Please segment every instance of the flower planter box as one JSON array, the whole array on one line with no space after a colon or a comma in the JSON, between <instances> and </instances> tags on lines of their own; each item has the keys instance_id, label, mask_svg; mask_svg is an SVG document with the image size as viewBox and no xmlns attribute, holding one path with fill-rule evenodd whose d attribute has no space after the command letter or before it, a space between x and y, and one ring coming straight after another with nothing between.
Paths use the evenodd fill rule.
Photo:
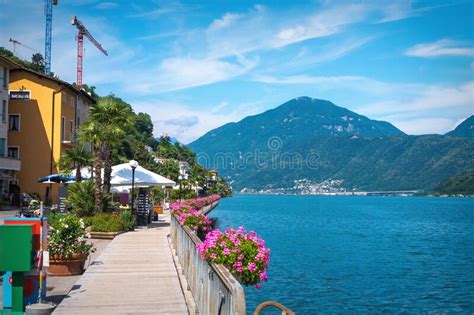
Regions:
<instances>
[{"instance_id":1,"label":"flower planter box","mask_svg":"<svg viewBox=\"0 0 474 315\"><path fill-rule=\"evenodd\" d=\"M52 257L49 262L49 266L47 269L47 274L51 276L64 276L79 275L83 273L85 269L84 266L88 256L87 254L73 254L72 258L62 258Z\"/></svg>"},{"instance_id":2,"label":"flower planter box","mask_svg":"<svg viewBox=\"0 0 474 315\"><path fill-rule=\"evenodd\" d=\"M123 231L115 232L94 232L92 231L88 234L90 234L90 238L95 239L113 239L117 236L122 233L124 233Z\"/></svg>"}]
</instances>

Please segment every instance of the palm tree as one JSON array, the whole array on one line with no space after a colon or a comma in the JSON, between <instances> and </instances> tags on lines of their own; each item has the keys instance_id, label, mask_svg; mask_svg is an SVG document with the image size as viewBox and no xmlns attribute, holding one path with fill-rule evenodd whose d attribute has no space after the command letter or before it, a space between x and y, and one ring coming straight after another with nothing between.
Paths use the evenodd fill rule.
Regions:
<instances>
[{"instance_id":1,"label":"palm tree","mask_svg":"<svg viewBox=\"0 0 474 315\"><path fill-rule=\"evenodd\" d=\"M86 150L83 146L76 146L72 148L65 151L62 155L59 161L58 165L61 171L65 170L69 170L76 169L75 179L77 183L82 180L81 172L81 168L86 166L90 166L92 163L92 157L91 153Z\"/></svg>"},{"instance_id":2,"label":"palm tree","mask_svg":"<svg viewBox=\"0 0 474 315\"><path fill-rule=\"evenodd\" d=\"M101 212L104 207L102 202L103 192L107 194L110 192L110 185L112 166L112 148L121 141L125 133L126 128L131 124L132 112L130 106L112 95L98 99L100 100L89 109L89 118L81 127L79 134L82 141L91 143L94 157L94 188L96 211ZM104 170L104 174L103 183L101 176L103 166Z\"/></svg>"},{"instance_id":3,"label":"palm tree","mask_svg":"<svg viewBox=\"0 0 474 315\"><path fill-rule=\"evenodd\" d=\"M103 208L102 201L102 179L101 175L102 165L103 164L102 159L101 148L104 141L104 137L101 126L96 122L92 120L88 120L80 126L79 135L81 141L90 143L92 146L93 159L94 181L95 208L96 212L101 212Z\"/></svg>"},{"instance_id":4,"label":"palm tree","mask_svg":"<svg viewBox=\"0 0 474 315\"><path fill-rule=\"evenodd\" d=\"M91 107L90 114L91 115L90 119L98 124L102 127L101 133L103 137L102 148L102 159L104 163L104 183L103 190L106 194L110 192L110 186L112 166L112 150L114 146L120 143L125 133L126 128L131 124L133 115L130 106L112 95L100 99L98 103L95 106Z\"/></svg>"}]
</instances>

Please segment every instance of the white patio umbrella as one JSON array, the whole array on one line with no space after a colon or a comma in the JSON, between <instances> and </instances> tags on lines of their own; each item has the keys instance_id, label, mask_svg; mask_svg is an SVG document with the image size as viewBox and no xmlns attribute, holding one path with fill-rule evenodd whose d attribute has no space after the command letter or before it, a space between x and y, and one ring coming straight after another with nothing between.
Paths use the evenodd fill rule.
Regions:
<instances>
[{"instance_id":1,"label":"white patio umbrella","mask_svg":"<svg viewBox=\"0 0 474 315\"><path fill-rule=\"evenodd\" d=\"M130 185L118 185L116 186L112 186L110 190L110 192L115 193L128 193L132 188L132 186ZM135 188L144 187L148 187L151 185L135 185Z\"/></svg>"},{"instance_id":2,"label":"white patio umbrella","mask_svg":"<svg viewBox=\"0 0 474 315\"><path fill-rule=\"evenodd\" d=\"M173 186L177 183L160 175L156 173L150 171L138 165L135 170L135 180L134 184L138 187L149 186ZM132 169L128 163L124 163L112 167L111 182L111 186L131 186L132 182Z\"/></svg>"},{"instance_id":3,"label":"white patio umbrella","mask_svg":"<svg viewBox=\"0 0 474 315\"><path fill-rule=\"evenodd\" d=\"M86 179L89 178L89 179L93 177L93 173L94 173L92 168L90 167L82 167L81 170L81 177ZM76 171L74 168L71 172L71 176L74 177L76 176ZM103 175L103 168L102 170L102 177Z\"/></svg>"}]
</instances>

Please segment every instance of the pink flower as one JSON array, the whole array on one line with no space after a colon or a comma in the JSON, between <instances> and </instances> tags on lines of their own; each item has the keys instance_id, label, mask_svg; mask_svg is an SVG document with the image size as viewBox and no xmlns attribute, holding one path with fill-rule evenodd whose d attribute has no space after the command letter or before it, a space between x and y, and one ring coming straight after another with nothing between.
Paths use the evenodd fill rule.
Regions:
<instances>
[{"instance_id":1,"label":"pink flower","mask_svg":"<svg viewBox=\"0 0 474 315\"><path fill-rule=\"evenodd\" d=\"M249 263L248 266L247 266L250 271L256 271L257 269L256 265L253 263Z\"/></svg>"},{"instance_id":2,"label":"pink flower","mask_svg":"<svg viewBox=\"0 0 474 315\"><path fill-rule=\"evenodd\" d=\"M197 248L202 259L207 259L211 262L225 254L224 265L235 274L236 273L242 274L242 283L246 285L255 285L260 288L259 282L263 281L267 281L267 270L270 257L270 249L266 248L264 240L257 236L257 234L253 231L246 233L244 227L239 227L238 229L230 228L223 232L217 229L208 232L202 245ZM204 225L209 219L205 217L199 217L199 221L192 221L201 224L200 229L205 231L206 226ZM193 217L194 213L188 213L187 216ZM220 249L218 253L214 253L216 249Z\"/></svg>"},{"instance_id":3,"label":"pink flower","mask_svg":"<svg viewBox=\"0 0 474 315\"><path fill-rule=\"evenodd\" d=\"M260 289L261 288L261 284L259 283L256 284L256 289Z\"/></svg>"},{"instance_id":4,"label":"pink flower","mask_svg":"<svg viewBox=\"0 0 474 315\"><path fill-rule=\"evenodd\" d=\"M241 271L242 267L242 262L236 262L233 264L233 268L238 270L239 268Z\"/></svg>"}]
</instances>

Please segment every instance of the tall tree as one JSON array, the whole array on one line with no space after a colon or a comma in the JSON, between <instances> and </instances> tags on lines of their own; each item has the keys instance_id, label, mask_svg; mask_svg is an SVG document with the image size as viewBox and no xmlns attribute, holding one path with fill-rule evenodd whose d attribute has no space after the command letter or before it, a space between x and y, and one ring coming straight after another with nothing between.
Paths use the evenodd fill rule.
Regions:
<instances>
[{"instance_id":1,"label":"tall tree","mask_svg":"<svg viewBox=\"0 0 474 315\"><path fill-rule=\"evenodd\" d=\"M68 171L74 169L76 170L75 179L77 183L82 180L81 168L92 165L93 159L91 153L86 150L83 146L76 146L72 148L65 151L61 157L58 164L61 171L65 170Z\"/></svg>"},{"instance_id":2,"label":"tall tree","mask_svg":"<svg viewBox=\"0 0 474 315\"><path fill-rule=\"evenodd\" d=\"M90 120L101 126L101 158L103 162L104 170L104 175L103 190L106 194L110 192L110 186L112 166L112 152L113 146L120 143L127 127L131 124L133 115L130 105L112 95L109 96L100 98L98 102L90 108Z\"/></svg>"},{"instance_id":3,"label":"tall tree","mask_svg":"<svg viewBox=\"0 0 474 315\"><path fill-rule=\"evenodd\" d=\"M79 132L79 136L81 141L91 143L92 147L93 158L94 182L95 208L96 212L101 212L103 208L102 197L102 179L101 172L103 163L102 159L101 148L104 142L103 130L100 124L93 120L90 119L82 124Z\"/></svg>"},{"instance_id":4,"label":"tall tree","mask_svg":"<svg viewBox=\"0 0 474 315\"><path fill-rule=\"evenodd\" d=\"M44 58L41 53L36 53L32 55L31 62L33 69L39 72L44 72L45 64Z\"/></svg>"}]
</instances>

